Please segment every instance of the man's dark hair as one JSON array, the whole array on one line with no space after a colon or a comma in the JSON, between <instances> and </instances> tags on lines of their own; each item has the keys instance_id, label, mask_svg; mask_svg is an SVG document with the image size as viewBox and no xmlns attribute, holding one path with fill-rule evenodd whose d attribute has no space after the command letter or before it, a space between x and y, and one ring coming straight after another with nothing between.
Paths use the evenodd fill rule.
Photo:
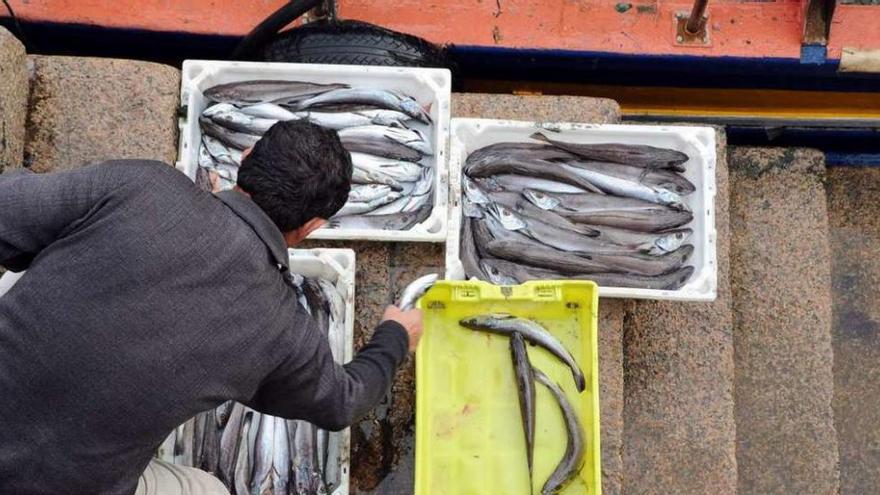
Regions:
<instances>
[{"instance_id":1,"label":"man's dark hair","mask_svg":"<svg viewBox=\"0 0 880 495\"><path fill-rule=\"evenodd\" d=\"M237 180L238 186L251 195L251 199L265 211L283 233L295 230L314 217L328 219L338 212L347 200L351 185L352 165L350 154L343 147L336 132L305 121L287 121L274 124L256 144L251 152L242 161Z\"/></svg>"}]
</instances>

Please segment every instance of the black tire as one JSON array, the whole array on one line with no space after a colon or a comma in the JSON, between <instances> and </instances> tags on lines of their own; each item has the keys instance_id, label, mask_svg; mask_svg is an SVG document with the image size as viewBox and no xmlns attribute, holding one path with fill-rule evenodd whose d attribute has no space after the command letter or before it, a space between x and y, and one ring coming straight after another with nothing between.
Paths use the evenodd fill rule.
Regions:
<instances>
[{"instance_id":1,"label":"black tire","mask_svg":"<svg viewBox=\"0 0 880 495\"><path fill-rule=\"evenodd\" d=\"M342 21L311 23L280 33L263 47L262 54L264 60L272 62L286 62L328 64L371 65L413 67L429 67L452 68L445 50L417 37L393 31L365 22L346 20Z\"/></svg>"}]
</instances>

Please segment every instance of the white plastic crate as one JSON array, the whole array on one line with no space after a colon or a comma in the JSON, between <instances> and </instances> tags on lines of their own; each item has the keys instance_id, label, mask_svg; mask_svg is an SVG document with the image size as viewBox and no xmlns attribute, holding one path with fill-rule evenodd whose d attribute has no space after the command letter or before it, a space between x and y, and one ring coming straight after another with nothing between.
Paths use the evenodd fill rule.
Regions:
<instances>
[{"instance_id":1,"label":"white plastic crate","mask_svg":"<svg viewBox=\"0 0 880 495\"><path fill-rule=\"evenodd\" d=\"M688 264L696 269L687 284L676 290L663 290L611 287L599 287L600 297L690 301L711 301L717 297L716 235L714 206L716 190L715 181L716 153L715 131L709 127L626 125L598 125L567 123L543 123L482 119L455 119L451 120L450 153L450 213L446 252L446 279L464 279L464 271L459 255L461 220L461 182L462 168L469 154L482 147L501 142L537 142L528 137L538 130L554 131L551 137L575 143L591 143L614 142L648 145L673 149L686 153L690 157L683 175L696 186L696 190L684 199L694 215L692 222L686 226L694 230L690 242L696 248Z\"/></svg>"},{"instance_id":2,"label":"white plastic crate","mask_svg":"<svg viewBox=\"0 0 880 495\"><path fill-rule=\"evenodd\" d=\"M338 349L345 364L353 358L355 278L355 251L348 249L315 248L317 249L289 249L289 263L291 272L312 278L321 278L334 283L346 304L342 348ZM350 448L351 438L350 427L338 432L330 432L330 435L340 435L340 456L336 461L340 466L340 485L329 495L348 495L350 484ZM167 462L173 462L174 432L159 446L156 456Z\"/></svg>"},{"instance_id":3,"label":"white plastic crate","mask_svg":"<svg viewBox=\"0 0 880 495\"><path fill-rule=\"evenodd\" d=\"M435 172L434 187L434 205L431 215L423 222L405 231L366 229L338 229L322 228L312 234L311 239L397 241L443 242L447 235L448 179L447 137L449 133L450 109L451 73L446 69L409 68L363 66L186 60L183 65L181 81L181 106L186 109L186 115L179 119L180 135L177 168L194 180L198 165L198 148L201 138L198 118L208 103L202 92L218 84L260 79L293 80L320 83L343 83L398 91L411 96L424 106L430 104L429 113L433 121L430 142L435 155L423 159L430 161Z\"/></svg>"}]
</instances>

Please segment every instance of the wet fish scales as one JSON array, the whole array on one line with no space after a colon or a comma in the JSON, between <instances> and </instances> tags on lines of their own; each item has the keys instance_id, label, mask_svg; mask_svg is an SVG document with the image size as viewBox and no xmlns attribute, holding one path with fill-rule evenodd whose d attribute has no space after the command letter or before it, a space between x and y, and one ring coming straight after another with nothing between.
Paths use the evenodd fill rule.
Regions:
<instances>
[{"instance_id":1,"label":"wet fish scales","mask_svg":"<svg viewBox=\"0 0 880 495\"><path fill-rule=\"evenodd\" d=\"M531 138L548 143L590 160L613 162L643 167L665 168L679 172L685 171L684 164L689 158L686 154L675 150L644 145L637 145L610 143L594 144L585 144L573 143L552 139L540 132L532 133Z\"/></svg>"}]
</instances>

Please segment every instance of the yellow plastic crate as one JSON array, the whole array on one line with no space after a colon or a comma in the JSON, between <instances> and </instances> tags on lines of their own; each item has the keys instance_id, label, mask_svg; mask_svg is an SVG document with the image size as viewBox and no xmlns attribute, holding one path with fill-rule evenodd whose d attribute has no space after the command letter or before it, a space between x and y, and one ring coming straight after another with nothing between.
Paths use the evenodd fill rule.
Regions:
<instances>
[{"instance_id":1,"label":"yellow plastic crate","mask_svg":"<svg viewBox=\"0 0 880 495\"><path fill-rule=\"evenodd\" d=\"M583 393L578 393L569 368L544 349L529 344L528 350L531 363L560 385L578 412L585 433L586 453L580 475L561 492L566 495L601 494L597 338L598 291L594 282L574 281L531 281L519 286L499 287L483 282L440 281L418 303L424 311L425 333L417 352L416 373L416 448L415 491L416 495L529 494L526 448L508 337L465 329L458 324L461 319L478 314L507 312L540 323L565 345L580 365L585 375L587 387ZM559 406L547 388L536 382L536 425L534 455L534 493L538 494L565 452L567 434Z\"/></svg>"}]
</instances>

